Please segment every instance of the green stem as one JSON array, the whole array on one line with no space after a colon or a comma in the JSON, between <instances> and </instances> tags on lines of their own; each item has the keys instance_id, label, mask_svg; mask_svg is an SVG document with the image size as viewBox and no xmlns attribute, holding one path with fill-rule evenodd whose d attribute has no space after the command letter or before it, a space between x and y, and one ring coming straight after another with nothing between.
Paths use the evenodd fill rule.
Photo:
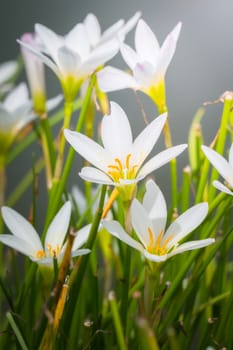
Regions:
<instances>
[{"instance_id":1,"label":"green stem","mask_svg":"<svg viewBox=\"0 0 233 350\"><path fill-rule=\"evenodd\" d=\"M111 312L114 324L118 346L120 350L125 350L127 349L125 341L124 336L123 330L119 314L118 308L115 297L115 293L112 291L110 291L108 296Z\"/></svg>"},{"instance_id":2,"label":"green stem","mask_svg":"<svg viewBox=\"0 0 233 350\"><path fill-rule=\"evenodd\" d=\"M9 312L7 312L6 315L6 317L9 323L12 328L15 335L19 343L22 350L27 350L29 349L16 323L11 313Z\"/></svg>"},{"instance_id":3,"label":"green stem","mask_svg":"<svg viewBox=\"0 0 233 350\"><path fill-rule=\"evenodd\" d=\"M5 201L5 194L6 182L5 165L6 160L5 155L0 155L0 208L4 205ZM2 233L3 229L3 224L1 212L0 213L0 234ZM2 246L0 249L0 261L2 261ZM1 271L1 267L0 265L0 269Z\"/></svg>"},{"instance_id":4,"label":"green stem","mask_svg":"<svg viewBox=\"0 0 233 350\"><path fill-rule=\"evenodd\" d=\"M186 166L183 170L183 178L181 192L181 214L189 208L190 194L191 175L191 168L188 166Z\"/></svg>"}]
</instances>

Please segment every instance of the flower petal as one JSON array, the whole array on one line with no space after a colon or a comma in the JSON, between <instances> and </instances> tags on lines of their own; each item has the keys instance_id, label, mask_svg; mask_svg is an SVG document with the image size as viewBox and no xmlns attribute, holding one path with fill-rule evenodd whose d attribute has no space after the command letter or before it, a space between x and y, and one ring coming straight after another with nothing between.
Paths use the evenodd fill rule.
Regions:
<instances>
[{"instance_id":1,"label":"flower petal","mask_svg":"<svg viewBox=\"0 0 233 350\"><path fill-rule=\"evenodd\" d=\"M43 248L39 237L36 231L32 225L21 215L14 210L8 207L2 207L2 216L5 223L14 236L18 237L21 240L27 243L35 252L39 250L43 250Z\"/></svg>"},{"instance_id":2,"label":"flower petal","mask_svg":"<svg viewBox=\"0 0 233 350\"><path fill-rule=\"evenodd\" d=\"M76 52L72 51L68 48L65 46L62 47L58 49L57 62L59 68L62 74L62 75L69 76L76 76L77 74L80 62L80 57Z\"/></svg>"},{"instance_id":3,"label":"flower petal","mask_svg":"<svg viewBox=\"0 0 233 350\"><path fill-rule=\"evenodd\" d=\"M231 166L233 170L233 144L232 142L229 152L229 163Z\"/></svg>"},{"instance_id":4,"label":"flower petal","mask_svg":"<svg viewBox=\"0 0 233 350\"><path fill-rule=\"evenodd\" d=\"M187 144L180 144L182 145L175 146L167 149L161 152L148 161L141 169L139 172L138 176L146 177L148 174L159 168L170 161L171 160L176 157L180 154L187 148Z\"/></svg>"},{"instance_id":5,"label":"flower petal","mask_svg":"<svg viewBox=\"0 0 233 350\"><path fill-rule=\"evenodd\" d=\"M58 212L52 221L47 231L45 239L45 250L48 250L48 245L52 246L55 250L57 246L61 248L70 223L71 207L71 202L67 201Z\"/></svg>"},{"instance_id":6,"label":"flower petal","mask_svg":"<svg viewBox=\"0 0 233 350\"><path fill-rule=\"evenodd\" d=\"M60 94L56 96L48 100L47 100L46 104L48 111L50 111L56 108L60 103L63 99L63 95L61 94Z\"/></svg>"},{"instance_id":7,"label":"flower petal","mask_svg":"<svg viewBox=\"0 0 233 350\"><path fill-rule=\"evenodd\" d=\"M233 196L233 192L223 184L218 181L214 180L216 181L213 181L213 186L219 190L227 194L229 194Z\"/></svg>"},{"instance_id":8,"label":"flower petal","mask_svg":"<svg viewBox=\"0 0 233 350\"><path fill-rule=\"evenodd\" d=\"M83 134L66 129L65 128L64 133L66 139L75 150L78 153L85 159L92 164L98 168L106 172L108 171L108 165L111 162L112 158L108 151L106 150L97 143Z\"/></svg>"},{"instance_id":9,"label":"flower petal","mask_svg":"<svg viewBox=\"0 0 233 350\"><path fill-rule=\"evenodd\" d=\"M0 85L7 81L16 73L18 66L17 62L15 61L10 61L0 64Z\"/></svg>"},{"instance_id":10,"label":"flower petal","mask_svg":"<svg viewBox=\"0 0 233 350\"><path fill-rule=\"evenodd\" d=\"M3 104L6 109L10 112L13 112L16 108L20 107L24 104L28 104L29 102L29 95L27 87L25 83L21 83L11 91L5 99Z\"/></svg>"},{"instance_id":11,"label":"flower petal","mask_svg":"<svg viewBox=\"0 0 233 350\"><path fill-rule=\"evenodd\" d=\"M139 166L142 164L153 148L159 137L166 121L167 115L166 113L154 119L139 135L138 135L133 144L132 153L132 162L133 164L137 164Z\"/></svg>"},{"instance_id":12,"label":"flower petal","mask_svg":"<svg viewBox=\"0 0 233 350\"><path fill-rule=\"evenodd\" d=\"M73 251L78 249L86 243L90 232L91 226L91 224L89 224L84 227L76 232L76 236L73 243L72 250Z\"/></svg>"},{"instance_id":13,"label":"flower petal","mask_svg":"<svg viewBox=\"0 0 233 350\"><path fill-rule=\"evenodd\" d=\"M102 171L92 167L83 167L80 172L79 175L81 178L87 181L100 184L113 185L114 185L114 182L103 172Z\"/></svg>"},{"instance_id":14,"label":"flower petal","mask_svg":"<svg viewBox=\"0 0 233 350\"><path fill-rule=\"evenodd\" d=\"M137 63L140 62L140 59L137 53L129 46L125 44L122 44L120 48L121 54L123 58L132 71L133 71Z\"/></svg>"},{"instance_id":15,"label":"flower petal","mask_svg":"<svg viewBox=\"0 0 233 350\"><path fill-rule=\"evenodd\" d=\"M132 238L125 232L120 224L116 221L103 221L102 223L105 228L115 237L119 239L128 245L135 249L141 251L139 252L143 252L143 246L138 242Z\"/></svg>"},{"instance_id":16,"label":"flower petal","mask_svg":"<svg viewBox=\"0 0 233 350\"><path fill-rule=\"evenodd\" d=\"M115 23L106 30L103 33L101 39L101 43L106 42L113 39L114 38L116 38L119 31L123 26L124 24L124 20L121 19Z\"/></svg>"},{"instance_id":17,"label":"flower petal","mask_svg":"<svg viewBox=\"0 0 233 350\"><path fill-rule=\"evenodd\" d=\"M30 241L26 241L16 236L5 234L1 234L0 237L0 242L1 242L9 247L10 247L23 254L28 256L29 257L35 256L35 255L37 251L30 243ZM37 249L39 250L43 250L42 246L41 245L41 249Z\"/></svg>"},{"instance_id":18,"label":"flower petal","mask_svg":"<svg viewBox=\"0 0 233 350\"><path fill-rule=\"evenodd\" d=\"M137 52L141 58L141 60L144 60L149 62L153 65L155 65L156 56L158 55L160 48L158 41L156 37L150 28L145 22L144 20L140 19L137 25L135 35L135 47Z\"/></svg>"},{"instance_id":19,"label":"flower petal","mask_svg":"<svg viewBox=\"0 0 233 350\"><path fill-rule=\"evenodd\" d=\"M153 238L156 239L155 233L153 231L153 225L146 210L140 202L136 199L134 199L131 206L131 218L133 227L138 237L143 244L146 249L150 245L151 241L151 238L148 229L149 229L149 227L153 234Z\"/></svg>"},{"instance_id":20,"label":"flower petal","mask_svg":"<svg viewBox=\"0 0 233 350\"><path fill-rule=\"evenodd\" d=\"M169 227L164 236L165 241L167 237L171 236L172 238L169 242L167 246L169 248L175 245L187 235L199 226L203 221L207 215L208 213L208 203L203 202L196 205L192 207L186 211L175 220Z\"/></svg>"},{"instance_id":21,"label":"flower petal","mask_svg":"<svg viewBox=\"0 0 233 350\"><path fill-rule=\"evenodd\" d=\"M166 255L168 254L161 255L161 256L154 254L149 253L147 250L144 250L143 255L144 253L145 258L151 261L156 262L162 262L166 260L168 256Z\"/></svg>"},{"instance_id":22,"label":"flower petal","mask_svg":"<svg viewBox=\"0 0 233 350\"><path fill-rule=\"evenodd\" d=\"M68 48L76 53L83 60L87 58L85 57L88 57L90 50L90 46L88 38L88 34L85 27L83 23L78 23L65 37L65 44Z\"/></svg>"},{"instance_id":23,"label":"flower petal","mask_svg":"<svg viewBox=\"0 0 233 350\"><path fill-rule=\"evenodd\" d=\"M136 64L136 65L133 71L133 74L138 84L141 88L141 89L145 88L149 88L153 85L151 84L155 84L155 72L154 68L151 64L151 63L144 61L141 62ZM157 82L157 77L156 80Z\"/></svg>"},{"instance_id":24,"label":"flower petal","mask_svg":"<svg viewBox=\"0 0 233 350\"><path fill-rule=\"evenodd\" d=\"M110 102L110 114L104 116L102 120L101 135L103 144L106 150L114 156L112 157L116 157L120 158L125 156L131 152L132 144L132 133L128 118L126 114L122 108L118 104L114 102Z\"/></svg>"},{"instance_id":25,"label":"flower petal","mask_svg":"<svg viewBox=\"0 0 233 350\"><path fill-rule=\"evenodd\" d=\"M205 155L209 160L213 166L217 169L221 176L229 183L232 188L233 186L233 169L227 161L219 154L215 151L208 147L204 146L202 146L202 149Z\"/></svg>"},{"instance_id":26,"label":"flower petal","mask_svg":"<svg viewBox=\"0 0 233 350\"><path fill-rule=\"evenodd\" d=\"M43 25L39 24L35 24L35 31L44 45L46 50L51 56L56 63L57 61L57 56L58 50L60 47L64 45L64 40L63 38L58 36L57 34L47 27Z\"/></svg>"},{"instance_id":27,"label":"flower petal","mask_svg":"<svg viewBox=\"0 0 233 350\"><path fill-rule=\"evenodd\" d=\"M176 248L170 253L169 252L168 257L174 256L174 255L182 253L186 251L188 251L205 247L209 245L214 243L215 241L215 239L211 238L207 239L192 241L186 242L182 244Z\"/></svg>"},{"instance_id":28,"label":"flower petal","mask_svg":"<svg viewBox=\"0 0 233 350\"><path fill-rule=\"evenodd\" d=\"M84 24L86 29L89 41L91 45L92 46L96 46L100 40L101 36L101 30L99 22L97 18L94 14L90 13L89 13L84 20Z\"/></svg>"},{"instance_id":29,"label":"flower petal","mask_svg":"<svg viewBox=\"0 0 233 350\"><path fill-rule=\"evenodd\" d=\"M139 11L138 11L127 21L119 31L118 33L118 37L119 37L121 41L124 41L126 34L132 30L134 28L138 21L141 16L141 12Z\"/></svg>"},{"instance_id":30,"label":"flower petal","mask_svg":"<svg viewBox=\"0 0 233 350\"><path fill-rule=\"evenodd\" d=\"M157 238L161 231L164 232L165 230L166 223L167 217L167 208L165 199L160 189L153 180L148 180L146 184L146 190L145 194L143 198L143 206L146 210L149 216L153 223L153 231L154 233Z\"/></svg>"},{"instance_id":31,"label":"flower petal","mask_svg":"<svg viewBox=\"0 0 233 350\"><path fill-rule=\"evenodd\" d=\"M75 257L85 255L90 253L92 251L89 249L78 249L74 251L72 251L72 257Z\"/></svg>"},{"instance_id":32,"label":"flower petal","mask_svg":"<svg viewBox=\"0 0 233 350\"><path fill-rule=\"evenodd\" d=\"M131 75L113 67L109 66L107 66L97 73L98 82L99 86L102 91L107 92L121 90L127 88L137 89L138 85L136 81Z\"/></svg>"}]
</instances>

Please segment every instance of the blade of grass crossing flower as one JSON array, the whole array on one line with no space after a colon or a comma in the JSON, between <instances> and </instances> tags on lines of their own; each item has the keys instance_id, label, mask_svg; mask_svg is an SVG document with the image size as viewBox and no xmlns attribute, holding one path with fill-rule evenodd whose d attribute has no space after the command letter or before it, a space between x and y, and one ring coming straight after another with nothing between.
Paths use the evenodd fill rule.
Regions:
<instances>
[{"instance_id":1,"label":"blade of grass crossing flower","mask_svg":"<svg viewBox=\"0 0 233 350\"><path fill-rule=\"evenodd\" d=\"M21 349L24 350L29 350L29 349L23 336L14 319L11 313L9 312L7 312L6 315L6 317L17 339L19 343Z\"/></svg>"}]
</instances>

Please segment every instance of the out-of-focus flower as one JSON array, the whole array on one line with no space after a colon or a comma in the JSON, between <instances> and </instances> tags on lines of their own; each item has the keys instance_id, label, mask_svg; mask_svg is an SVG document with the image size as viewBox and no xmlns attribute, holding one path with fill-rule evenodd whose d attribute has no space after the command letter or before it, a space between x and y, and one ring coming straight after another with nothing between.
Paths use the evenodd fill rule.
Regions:
<instances>
[{"instance_id":1,"label":"out-of-focus flower","mask_svg":"<svg viewBox=\"0 0 233 350\"><path fill-rule=\"evenodd\" d=\"M21 45L21 51L25 66L28 81L30 89L34 107L36 113L40 115L46 111L46 92L45 81L44 66L41 60L33 53L24 47L24 45ZM40 47L38 40L35 34L31 33L24 33L20 39L22 43L25 43L35 48L35 49L39 49Z\"/></svg>"},{"instance_id":2,"label":"out-of-focus flower","mask_svg":"<svg viewBox=\"0 0 233 350\"><path fill-rule=\"evenodd\" d=\"M12 85L10 81L17 71L18 67L18 65L16 61L10 61L0 64L0 94L4 94L10 90L12 86Z\"/></svg>"},{"instance_id":3,"label":"out-of-focus flower","mask_svg":"<svg viewBox=\"0 0 233 350\"><path fill-rule=\"evenodd\" d=\"M35 31L44 49L40 49L19 40L20 43L33 52L48 66L52 69L59 79L63 89L66 101L72 102L79 90L82 83L93 71L102 66L105 62L109 60L118 52L119 48L120 42L128 31L135 25L139 17L138 13L125 24L123 20L118 22L107 30L101 36L100 26L95 16L90 14L83 23L78 23L66 36L60 36L48 28L40 24L35 24Z\"/></svg>"},{"instance_id":4,"label":"out-of-focus flower","mask_svg":"<svg viewBox=\"0 0 233 350\"><path fill-rule=\"evenodd\" d=\"M71 202L66 202L57 214L51 223L47 231L45 239L44 246L42 244L39 236L32 225L22 216L13 209L6 207L2 207L2 216L5 223L13 235L9 234L4 234L0 235L0 242L28 256L31 260L36 262L41 265L45 265L51 267L53 266L53 259L56 258L60 262L64 254L65 248L64 240L69 226L71 211ZM79 249L87 240L90 229L90 225L87 225L78 232L74 240L72 248L72 257L89 253L90 249Z\"/></svg>"},{"instance_id":5,"label":"out-of-focus flower","mask_svg":"<svg viewBox=\"0 0 233 350\"><path fill-rule=\"evenodd\" d=\"M177 41L178 40L181 28L181 23L178 23L176 27L169 34L160 48L157 38L146 23L141 18L136 26L135 41L135 52L132 48L125 44L121 44L121 53L125 61L131 70L132 75L110 66L106 67L98 73L98 80L100 88L105 92L113 91L127 88L131 88L135 90L141 90L152 98L160 111L166 111L165 74L175 52Z\"/></svg>"},{"instance_id":6,"label":"out-of-focus flower","mask_svg":"<svg viewBox=\"0 0 233 350\"><path fill-rule=\"evenodd\" d=\"M93 182L118 186L118 189L130 189L129 185L133 185L133 189L137 182L145 177L150 173L168 162L172 159L180 154L188 146L185 144L179 145L168 149L158 154L143 165L145 160L153 148L163 128L166 118L166 114L160 116L150 123L139 135L133 142L131 128L126 114L118 104L111 102L111 114L103 117L101 133L104 148L84 135L67 129L64 131L66 139L79 154L96 167L83 167L79 175L84 179Z\"/></svg>"},{"instance_id":7,"label":"out-of-focus flower","mask_svg":"<svg viewBox=\"0 0 233 350\"><path fill-rule=\"evenodd\" d=\"M177 254L190 250L201 248L213 243L215 240L211 238L207 239L187 242L179 244L179 242L202 223L208 212L208 204L203 202L192 207L186 211L181 215L165 230L167 218L167 212L166 203L162 193L157 185L151 180L149 180L146 185L146 190L142 204L136 199L133 200L131 208L132 225L140 242L139 242L126 233L120 224L116 221L103 221L103 225L110 233L130 246L138 250L144 255L146 259L156 262L161 262Z\"/></svg>"},{"instance_id":8,"label":"out-of-focus flower","mask_svg":"<svg viewBox=\"0 0 233 350\"><path fill-rule=\"evenodd\" d=\"M203 145L202 148L203 152L210 162L217 170L229 185L232 190L233 188L233 142L232 144L229 151L229 161L228 161L222 157L222 156L212 149L208 147ZM233 191L232 191L226 186L220 182L216 180L213 183L214 187L221 191L231 195L233 196Z\"/></svg>"}]
</instances>

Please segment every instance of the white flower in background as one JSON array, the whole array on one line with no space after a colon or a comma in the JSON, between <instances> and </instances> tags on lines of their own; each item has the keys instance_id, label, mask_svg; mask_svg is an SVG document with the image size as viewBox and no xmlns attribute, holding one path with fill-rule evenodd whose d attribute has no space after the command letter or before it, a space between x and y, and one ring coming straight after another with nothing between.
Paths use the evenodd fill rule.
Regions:
<instances>
[{"instance_id":1,"label":"white flower in background","mask_svg":"<svg viewBox=\"0 0 233 350\"><path fill-rule=\"evenodd\" d=\"M159 168L181 153L188 146L185 144L179 145L168 149L156 155L143 165L144 161L152 150L162 130L166 120L166 114L162 115L155 119L141 132L137 138L133 141L131 128L126 114L118 104L111 102L111 113L102 118L101 133L103 147L86 136L82 134L67 129L64 131L66 139L79 154L95 167L83 167L79 175L84 179L93 182L117 186L119 188L125 185L135 184L153 171Z\"/></svg>"},{"instance_id":2,"label":"white flower in background","mask_svg":"<svg viewBox=\"0 0 233 350\"><path fill-rule=\"evenodd\" d=\"M103 225L111 234L142 253L147 259L156 262L161 262L177 254L190 250L201 248L213 243L215 240L211 238L207 239L187 242L179 244L179 242L202 223L208 212L208 204L203 202L192 207L186 211L181 215L165 230L167 218L167 212L166 203L162 193L157 185L151 180L149 180L146 185L146 190L142 204L136 199L133 200L131 208L131 212L132 224L139 241L136 240L126 233L120 224L116 221L103 221Z\"/></svg>"},{"instance_id":3,"label":"white flower in background","mask_svg":"<svg viewBox=\"0 0 233 350\"><path fill-rule=\"evenodd\" d=\"M177 41L178 40L181 28L181 23L178 23L171 33L169 33L162 46L160 47L156 37L147 24L141 19L140 19L137 25L135 35L135 51L127 45L122 43L121 48L121 53L123 58L129 67L132 73L132 75L110 66L106 67L98 73L98 82L101 89L105 92L119 90L127 88L131 88L135 90L140 90L149 95L161 109L166 106L165 88L164 84L165 74L175 52Z\"/></svg>"},{"instance_id":4,"label":"white flower in background","mask_svg":"<svg viewBox=\"0 0 233 350\"><path fill-rule=\"evenodd\" d=\"M22 45L21 46L21 51L24 62L25 67L28 81L33 102L35 111L40 114L46 111L46 91L45 80L44 65L42 61L37 56ZM40 48L40 44L38 43L38 39L35 34L31 33L24 33L21 38L21 42L30 45L36 49Z\"/></svg>"},{"instance_id":5,"label":"white flower in background","mask_svg":"<svg viewBox=\"0 0 233 350\"><path fill-rule=\"evenodd\" d=\"M233 189L233 142L232 144L229 151L229 161L228 161L222 157L222 156L212 149L206 146L202 146L202 149L205 155L213 166L216 168L219 173L225 180L229 185L230 188ZM226 186L220 182L216 180L213 183L214 187L221 191L231 195L233 196L233 191L232 191Z\"/></svg>"},{"instance_id":6,"label":"white flower in background","mask_svg":"<svg viewBox=\"0 0 233 350\"><path fill-rule=\"evenodd\" d=\"M127 31L131 29L136 23L140 15L137 14L125 24L123 20L121 20L107 30L101 35L100 27L98 21L95 16L90 14L86 18L83 23L78 23L67 35L63 36L58 35L50 29L40 24L35 24L35 32L44 48L40 49L21 41L19 43L35 53L45 64L51 68L58 77L62 86L66 100L72 102L76 96L82 83L93 71L102 66L105 62L109 60L118 52L121 39L123 38Z\"/></svg>"},{"instance_id":7,"label":"white flower in background","mask_svg":"<svg viewBox=\"0 0 233 350\"><path fill-rule=\"evenodd\" d=\"M16 74L18 67L18 65L16 61L10 61L0 64L0 94L3 94L7 92L11 89L12 85L10 81L12 77Z\"/></svg>"},{"instance_id":8,"label":"white flower in background","mask_svg":"<svg viewBox=\"0 0 233 350\"><path fill-rule=\"evenodd\" d=\"M71 202L66 202L56 215L48 228L45 239L44 246L42 244L39 236L32 225L22 216L13 209L6 207L2 207L2 216L5 223L13 235L9 234L0 234L0 242L28 256L31 260L43 265L53 267L53 258L56 257L59 263L61 260L65 250L64 240L69 226L71 211ZM91 251L87 249L79 249L87 240L90 229L90 224L79 230L76 237L74 240L72 248L72 257L89 253Z\"/></svg>"}]
</instances>

